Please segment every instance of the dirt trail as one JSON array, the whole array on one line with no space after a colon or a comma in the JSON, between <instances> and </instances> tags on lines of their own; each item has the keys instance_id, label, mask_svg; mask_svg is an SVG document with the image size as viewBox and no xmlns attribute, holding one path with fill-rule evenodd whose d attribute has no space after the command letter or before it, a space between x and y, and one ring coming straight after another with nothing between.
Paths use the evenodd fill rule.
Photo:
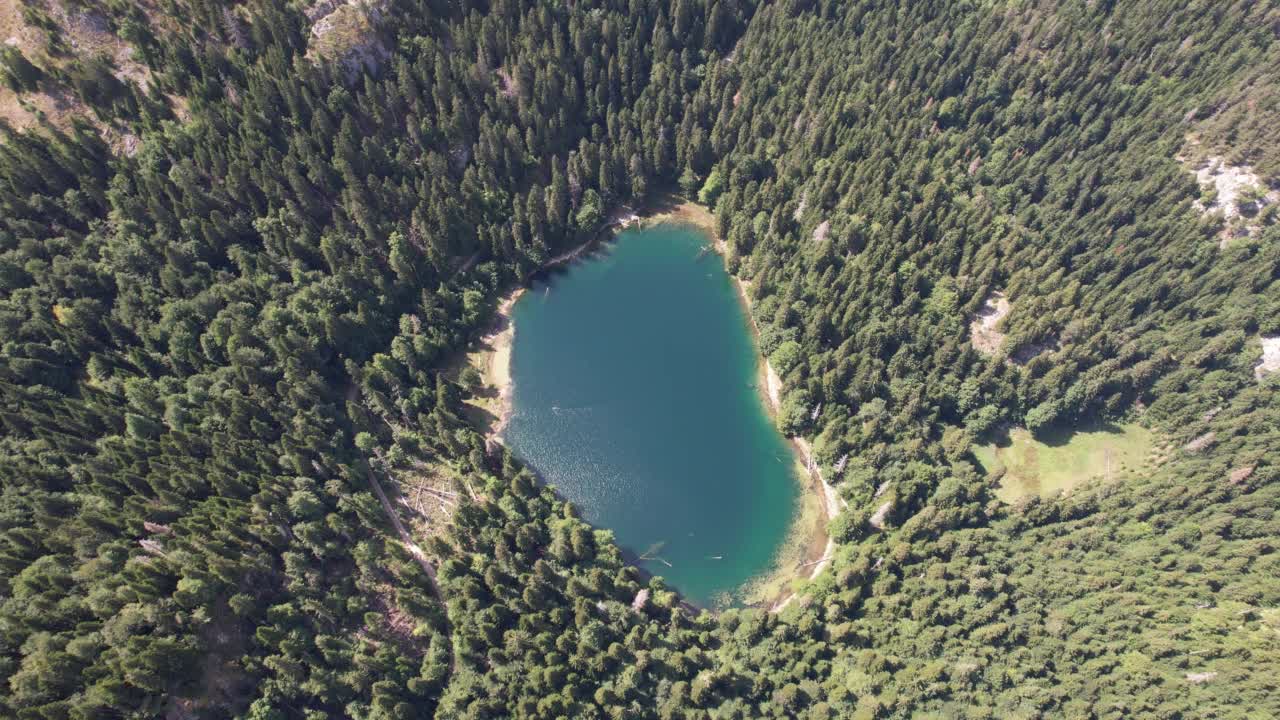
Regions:
<instances>
[{"instance_id":1,"label":"dirt trail","mask_svg":"<svg viewBox=\"0 0 1280 720\"><path fill-rule=\"evenodd\" d=\"M449 641L449 668L451 677L455 672L458 653L454 643L451 621L449 617L447 602L439 585L435 568L423 550L415 543L376 477L371 467L367 472L370 484L402 543L414 558L427 575L429 590L435 600L440 604L444 625L444 633ZM380 456L377 462L382 462Z\"/></svg>"},{"instance_id":2,"label":"dirt trail","mask_svg":"<svg viewBox=\"0 0 1280 720\"><path fill-rule=\"evenodd\" d=\"M414 542L410 533L403 523L397 510L387 495L377 477L374 466L387 467L380 451L375 450L374 457L369 459L369 465L366 471L368 481L385 513L401 542L428 576L428 589L435 600L440 604L444 625L444 633L449 640L449 666L451 677L456 669L457 650L454 646L454 641L447 603L439 583L435 566L418 544ZM362 394L358 385L353 382L347 389L345 394L347 398L363 402Z\"/></svg>"},{"instance_id":3,"label":"dirt trail","mask_svg":"<svg viewBox=\"0 0 1280 720\"><path fill-rule=\"evenodd\" d=\"M435 566L430 562L425 553L412 539L409 533L403 524L396 510L385 493L373 470L368 469L368 478L374 492L402 542L425 572L429 576L432 594L435 598L443 603L443 598L438 584Z\"/></svg>"}]
</instances>

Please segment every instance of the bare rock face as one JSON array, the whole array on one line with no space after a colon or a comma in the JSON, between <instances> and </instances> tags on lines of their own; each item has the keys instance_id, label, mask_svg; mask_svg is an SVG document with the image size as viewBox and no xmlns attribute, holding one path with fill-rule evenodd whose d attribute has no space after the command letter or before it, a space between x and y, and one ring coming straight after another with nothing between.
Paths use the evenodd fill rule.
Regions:
<instances>
[{"instance_id":1,"label":"bare rock face","mask_svg":"<svg viewBox=\"0 0 1280 720\"><path fill-rule=\"evenodd\" d=\"M120 139L120 152L128 157L132 157L136 155L140 145L140 140L137 135L130 133L126 133Z\"/></svg>"},{"instance_id":2,"label":"bare rock face","mask_svg":"<svg viewBox=\"0 0 1280 720\"><path fill-rule=\"evenodd\" d=\"M1220 237L1220 248L1225 248L1233 238L1256 236L1261 229L1261 223L1258 217L1262 210L1280 202L1280 191L1271 190L1250 166L1229 164L1221 157L1211 156L1200 166L1192 170L1202 188L1213 191L1215 196L1211 203L1196 201L1195 206L1204 214L1220 213L1226 222Z\"/></svg>"},{"instance_id":3,"label":"bare rock face","mask_svg":"<svg viewBox=\"0 0 1280 720\"><path fill-rule=\"evenodd\" d=\"M1221 157L1211 157L1205 165L1195 171L1198 182L1203 186L1212 186L1216 190L1217 196L1213 203L1204 207L1205 212L1221 211L1227 220L1240 216L1244 212L1255 211L1275 200L1274 193L1261 190L1265 185L1249 166L1229 166Z\"/></svg>"},{"instance_id":4,"label":"bare rock face","mask_svg":"<svg viewBox=\"0 0 1280 720\"><path fill-rule=\"evenodd\" d=\"M1193 454L1199 453L1213 445L1216 441L1216 433L1211 431L1192 440L1184 446L1184 450Z\"/></svg>"},{"instance_id":5,"label":"bare rock face","mask_svg":"<svg viewBox=\"0 0 1280 720\"><path fill-rule=\"evenodd\" d=\"M304 14L310 23L314 24L319 20L326 17L334 12L341 6L347 4L347 0L318 0L309 7L304 10Z\"/></svg>"},{"instance_id":6,"label":"bare rock face","mask_svg":"<svg viewBox=\"0 0 1280 720\"><path fill-rule=\"evenodd\" d=\"M812 238L815 243L821 243L825 241L830 231L830 221L824 220L814 230Z\"/></svg>"},{"instance_id":7,"label":"bare rock face","mask_svg":"<svg viewBox=\"0 0 1280 720\"><path fill-rule=\"evenodd\" d=\"M1004 349L1006 334L997 329L1000 323L1012 311L1012 305L1002 290L992 290L985 299L982 307L969 318L970 338L973 348L980 353L992 357L998 357ZM1006 360L1015 365L1024 366L1034 359L1044 354L1058 351L1061 347L1059 339L1055 336L1039 342L1025 344L1015 349L1007 355Z\"/></svg>"},{"instance_id":8,"label":"bare rock face","mask_svg":"<svg viewBox=\"0 0 1280 720\"><path fill-rule=\"evenodd\" d=\"M520 96L520 88L518 82L507 68L499 68L496 72L499 84L499 92L502 96L510 98L516 98Z\"/></svg>"},{"instance_id":9,"label":"bare rock face","mask_svg":"<svg viewBox=\"0 0 1280 720\"><path fill-rule=\"evenodd\" d=\"M381 32L381 26L389 8L389 0L320 0L305 12L312 24L308 47L308 57L337 63L349 82L365 70L375 70L390 57L390 51Z\"/></svg>"},{"instance_id":10,"label":"bare rock face","mask_svg":"<svg viewBox=\"0 0 1280 720\"><path fill-rule=\"evenodd\" d=\"M887 501L878 507L876 511L869 520L869 524L878 529L883 530L887 516L892 508L892 501Z\"/></svg>"},{"instance_id":11,"label":"bare rock face","mask_svg":"<svg viewBox=\"0 0 1280 720\"><path fill-rule=\"evenodd\" d=\"M1260 340L1262 348L1262 356L1254 370L1256 379L1261 381L1267 376L1280 370L1280 335L1273 336L1262 336Z\"/></svg>"},{"instance_id":12,"label":"bare rock face","mask_svg":"<svg viewBox=\"0 0 1280 720\"><path fill-rule=\"evenodd\" d=\"M92 110L58 76L71 62L99 57L109 59L114 77L124 83L135 83L143 93L149 90L150 70L137 58L133 47L118 36L101 1L66 0L0 0L0 40L5 46L17 48L29 60L44 69L53 81L43 82L39 88L16 91L6 86L0 86L0 119L18 129L29 128L47 122L67 130L75 120L86 120L110 141L105 125L97 120ZM20 11L24 4L40 9L50 27L45 29L36 24L29 24ZM57 32L67 51L49 55L44 40L47 32Z\"/></svg>"},{"instance_id":13,"label":"bare rock face","mask_svg":"<svg viewBox=\"0 0 1280 720\"><path fill-rule=\"evenodd\" d=\"M95 10L81 8L61 2L49 3L48 8L52 16L67 30L72 47L78 49L82 42L110 42L110 24L106 16Z\"/></svg>"}]
</instances>

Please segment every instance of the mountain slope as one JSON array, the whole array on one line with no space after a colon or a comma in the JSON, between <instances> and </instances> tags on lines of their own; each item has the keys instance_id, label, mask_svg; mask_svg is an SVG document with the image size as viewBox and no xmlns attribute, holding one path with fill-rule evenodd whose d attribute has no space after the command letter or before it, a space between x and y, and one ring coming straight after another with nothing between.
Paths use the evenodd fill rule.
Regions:
<instances>
[{"instance_id":1,"label":"mountain slope","mask_svg":"<svg viewBox=\"0 0 1280 720\"><path fill-rule=\"evenodd\" d=\"M360 6L361 53L315 51L317 4L274 1L111 4L112 21L132 19L152 92L96 105L97 119L5 132L0 148L0 677L0 714L17 717L690 717L1261 717L1277 714L1278 380L1255 372L1265 339L1280 335L1280 233L1267 203L1247 209L1250 230L1223 243L1224 219L1194 175L1200 152L1250 167L1268 184L1278 160L1267 136L1280 14L1267 4L1087 3L702 2L454 3L402 0ZM811 438L818 461L849 506L831 525L839 546L829 567L780 615L754 609L692 615L660 580L640 577L611 541L467 423L448 363L489 324L498 298L540 264L598 231L611 208L672 185L712 206L733 272L749 282L765 352L785 357L782 429ZM1140 466L1058 497L1002 503L972 450L1019 426L1049 443L1105 421L1145 425L1160 448ZM416 516L407 491L424 476L455 507L446 524ZM990 343L974 343L969 325L996 291L1010 304ZM405 544L386 508L416 534Z\"/></svg>"}]
</instances>

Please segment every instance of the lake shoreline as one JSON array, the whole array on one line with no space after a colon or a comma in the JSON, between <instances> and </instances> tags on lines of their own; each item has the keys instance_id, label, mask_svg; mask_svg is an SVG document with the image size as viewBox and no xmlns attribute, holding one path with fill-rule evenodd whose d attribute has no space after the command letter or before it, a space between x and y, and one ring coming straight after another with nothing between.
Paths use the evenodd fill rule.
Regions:
<instances>
[{"instance_id":1,"label":"lake shoreline","mask_svg":"<svg viewBox=\"0 0 1280 720\"><path fill-rule=\"evenodd\" d=\"M501 299L497 309L497 322L494 328L482 338L482 346L486 346L490 349L482 355L484 364L480 369L486 385L496 388L498 395L498 404L495 423L486 436L486 443L498 440L510 419L512 412L512 399L513 385L511 377L511 355L514 339L514 325L512 314L514 306L527 289L521 287Z\"/></svg>"},{"instance_id":2,"label":"lake shoreline","mask_svg":"<svg viewBox=\"0 0 1280 720\"><path fill-rule=\"evenodd\" d=\"M798 477L807 477L809 482L801 483L804 492L801 505L793 522L793 531L779 551L780 561L777 568L751 585L757 588L755 605L766 607L772 612L781 612L797 597L797 593L789 590L790 581L796 578L816 579L830 562L835 550L835 543L827 531L826 523L835 518L841 508L841 502L833 486L827 483L813 457L811 446L805 438L796 436L787 438L796 456L799 470ZM781 407L782 380L760 347L760 327L752 314L753 304L748 292L749 284L734 273L730 272L739 300L752 332L757 352L757 389L767 412L775 422ZM704 207L688 201L675 200L675 205L668 211L640 219L645 225L666 222L690 224L712 239L712 249L728 263L728 243L716 233L714 216ZM814 517L814 508L805 506L809 498L816 499L821 517ZM794 557L799 549L799 558Z\"/></svg>"},{"instance_id":3,"label":"lake shoreline","mask_svg":"<svg viewBox=\"0 0 1280 720\"><path fill-rule=\"evenodd\" d=\"M513 411L512 402L511 354L514 341L514 320L512 315L517 302L529 288L528 283L539 275L587 256L611 239L617 232L638 222L639 217L624 206L613 213L605 227L595 233L590 239L573 249L549 260L527 275L516 288L501 297L496 308L494 320L479 341L479 349L467 353L466 363L480 372L485 386L496 391L496 404L474 405L477 415L488 414L493 419L485 418L478 423L489 427L483 433L487 447L499 442Z\"/></svg>"},{"instance_id":4,"label":"lake shoreline","mask_svg":"<svg viewBox=\"0 0 1280 720\"><path fill-rule=\"evenodd\" d=\"M513 311L518 300L526 292L528 280L548 270L571 263L615 238L617 232L635 224L645 227L664 223L691 225L712 240L711 248L727 262L727 244L716 234L713 215L703 207L666 194L634 214L627 209L615 213L608 226L586 243L552 260L531 273L521 285L500 299L492 326L481 338L480 349L469 354L467 362L481 373L486 386L496 391L496 402L479 411L493 417L485 434L486 446L502 445L502 434L512 415L511 353L514 340ZM824 479L813 457L809 444L803 437L788 437L796 462L795 476L803 490L790 533L778 551L776 567L745 586L747 604L780 613L798 596L789 586L797 577L812 581L828 566L836 545L827 532L827 524L839 511L838 495ZM757 354L757 391L766 412L775 422L781 405L782 380L761 351L759 328L754 320L747 282L730 273L754 340Z\"/></svg>"}]
</instances>

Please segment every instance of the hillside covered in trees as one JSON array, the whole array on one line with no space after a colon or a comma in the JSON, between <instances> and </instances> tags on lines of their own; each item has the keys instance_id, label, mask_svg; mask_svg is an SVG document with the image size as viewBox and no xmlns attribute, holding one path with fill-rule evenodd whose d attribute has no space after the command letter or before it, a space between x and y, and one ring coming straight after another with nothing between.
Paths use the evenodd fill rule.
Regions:
<instances>
[{"instance_id":1,"label":"hillside covered in trees","mask_svg":"<svg viewBox=\"0 0 1280 720\"><path fill-rule=\"evenodd\" d=\"M541 718L1270 717L1280 715L1280 373L1267 360L1280 333L1280 194L1280 7L1268 2L822 2L818 0L580 0L574 3L458 0L26 0L0 3L17 41L0 46L0 80L21 121L0 126L0 716L18 718ZM692 612L664 584L629 567L614 543L467 421L461 402L476 389L446 369L492 322L498 300L538 266L601 230L611 209L674 188L712 208L732 272L748 282L763 346L784 379L783 431L811 439L821 469L848 505L829 528L838 544L830 565L783 611ZM1108 482L1006 504L974 451L1016 427L1046 439L1101 422L1139 423L1161 440L1150 461ZM444 479L453 511L427 522L402 498L422 474ZM979 343L972 325L990 306L1006 313Z\"/></svg>"}]
</instances>

